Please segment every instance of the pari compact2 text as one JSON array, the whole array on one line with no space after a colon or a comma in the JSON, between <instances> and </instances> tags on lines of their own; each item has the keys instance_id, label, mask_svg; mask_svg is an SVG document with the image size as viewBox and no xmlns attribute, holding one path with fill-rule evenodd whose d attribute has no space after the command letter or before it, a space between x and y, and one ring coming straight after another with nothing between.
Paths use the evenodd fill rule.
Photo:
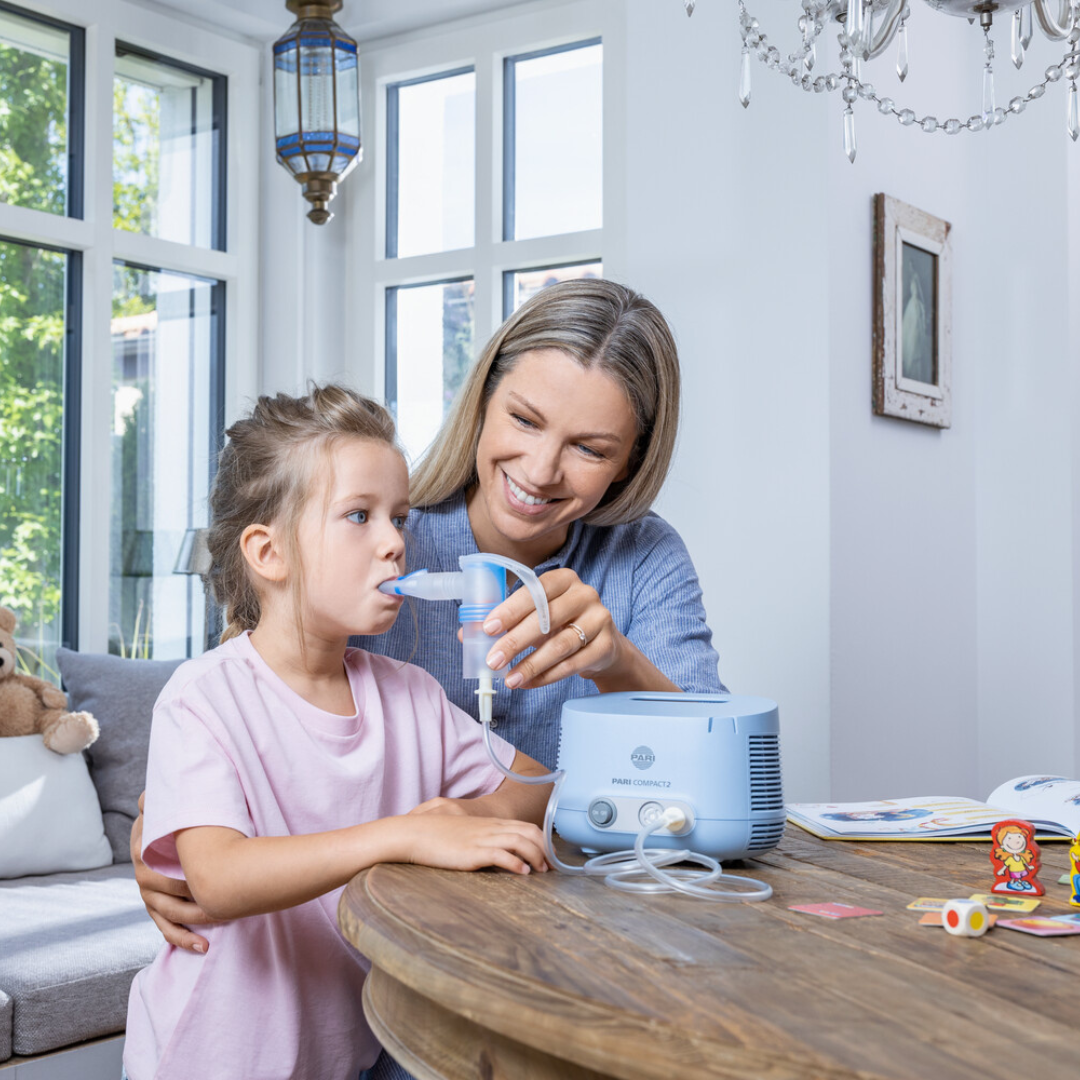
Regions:
<instances>
[{"instance_id":1,"label":"pari compact2 text","mask_svg":"<svg viewBox=\"0 0 1080 1080\"><path fill-rule=\"evenodd\" d=\"M485 662L499 635L486 634L482 625L492 610L507 598L506 571L514 573L529 593L536 608L542 634L551 631L546 593L532 569L502 556L480 553L459 557L461 572L437 573L419 570L379 586L382 592L428 600L460 600L464 679L478 679L479 710L485 744L493 764L507 779L530 784L553 784L544 821L545 850L549 864L566 874L601 876L610 887L637 892L681 892L716 901L766 900L772 893L770 885L724 872L716 857L690 850L696 831L711 837L710 827L693 809L694 779L703 790L715 787L715 776L693 777L680 786L682 799L638 799L634 791L634 801L596 791L589 776L599 764L593 754L566 756L561 745L559 770L539 776L524 776L505 768L495 755L490 736L494 679L502 677ZM619 699L614 710L625 724L628 711L640 722L651 718L650 743L655 744L670 734L663 730L662 718L693 701L700 716L704 700L681 694L612 694L570 702L564 705L562 743L568 739L567 721L575 731L584 719L572 711L585 705L588 712L609 713L604 699ZM588 849L606 851L577 866L562 862L555 853L552 836L556 819L563 837ZM603 733L605 716L590 716L582 733L586 743ZM569 772L574 773L568 808L559 812L560 792ZM621 832L624 843L634 837L633 847L611 851L611 841ZM666 868L677 862L694 862L704 869ZM738 711L737 700L725 695L724 704ZM665 847L644 848L650 836ZM737 889L715 888L720 881L733 884ZM648 812L640 812L637 801L649 803ZM633 808L636 828L627 828ZM617 816L601 821L610 808ZM727 848L723 857L741 857ZM720 750L720 738L708 742Z\"/></svg>"}]
</instances>

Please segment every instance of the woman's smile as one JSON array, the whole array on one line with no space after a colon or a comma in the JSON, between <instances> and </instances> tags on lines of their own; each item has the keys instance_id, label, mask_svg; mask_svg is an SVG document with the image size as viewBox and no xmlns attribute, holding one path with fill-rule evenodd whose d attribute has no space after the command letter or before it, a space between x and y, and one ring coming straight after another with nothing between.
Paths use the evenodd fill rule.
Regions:
<instances>
[{"instance_id":1,"label":"woman's smile","mask_svg":"<svg viewBox=\"0 0 1080 1080\"><path fill-rule=\"evenodd\" d=\"M502 469L507 502L517 512L532 516L537 516L549 510L560 500L533 494L528 490L515 482L506 472Z\"/></svg>"}]
</instances>

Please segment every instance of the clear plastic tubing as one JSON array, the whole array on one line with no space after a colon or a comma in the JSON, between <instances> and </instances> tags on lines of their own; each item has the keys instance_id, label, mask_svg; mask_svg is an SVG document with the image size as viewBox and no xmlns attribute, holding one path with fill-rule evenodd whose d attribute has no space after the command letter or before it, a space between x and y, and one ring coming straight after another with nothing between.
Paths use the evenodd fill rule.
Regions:
<instances>
[{"instance_id":1,"label":"clear plastic tubing","mask_svg":"<svg viewBox=\"0 0 1080 1080\"><path fill-rule=\"evenodd\" d=\"M493 685L491 678L481 677L477 694L480 700L480 715L485 746L493 765L507 778L522 784L554 784L546 809L543 829L546 855L549 865L566 874L602 877L608 886L625 892L648 893L682 893L717 902L764 901L772 896L772 887L757 880L724 873L718 861L706 855L681 849L644 848L644 844L651 834L668 825L683 820L678 811L670 809L652 824L639 832L633 848L594 856L578 867L559 860L553 845L553 824L565 772L560 770L537 776L520 775L502 765L494 751L490 736L491 729ZM702 871L686 868L663 869L678 862L692 862L703 866ZM711 887L720 882L736 885L737 889Z\"/></svg>"}]
</instances>

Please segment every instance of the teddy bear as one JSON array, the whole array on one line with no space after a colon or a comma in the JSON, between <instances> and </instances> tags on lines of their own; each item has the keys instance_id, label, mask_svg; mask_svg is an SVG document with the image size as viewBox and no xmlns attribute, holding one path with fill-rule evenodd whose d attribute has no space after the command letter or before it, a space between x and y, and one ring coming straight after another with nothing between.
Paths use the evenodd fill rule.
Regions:
<instances>
[{"instance_id":1,"label":"teddy bear","mask_svg":"<svg viewBox=\"0 0 1080 1080\"><path fill-rule=\"evenodd\" d=\"M99 724L89 712L67 712L67 696L47 681L17 671L15 637L16 617L10 609L0 606L0 737L41 734L47 748L59 754L72 754L89 747L99 736Z\"/></svg>"}]
</instances>

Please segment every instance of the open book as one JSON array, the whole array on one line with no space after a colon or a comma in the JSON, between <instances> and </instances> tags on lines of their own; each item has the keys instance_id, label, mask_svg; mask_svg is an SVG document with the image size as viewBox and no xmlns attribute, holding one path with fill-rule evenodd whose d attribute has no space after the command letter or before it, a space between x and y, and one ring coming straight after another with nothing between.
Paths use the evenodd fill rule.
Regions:
<instances>
[{"instance_id":1,"label":"open book","mask_svg":"<svg viewBox=\"0 0 1080 1080\"><path fill-rule=\"evenodd\" d=\"M1002 820L1016 818L1032 822L1039 840L1068 839L1080 833L1080 782L1059 776L1033 775L1007 781L992 792L985 803L958 797L921 797L858 803L815 803L789 804L786 809L790 821L824 839L873 840L987 840L993 825Z\"/></svg>"}]
</instances>

